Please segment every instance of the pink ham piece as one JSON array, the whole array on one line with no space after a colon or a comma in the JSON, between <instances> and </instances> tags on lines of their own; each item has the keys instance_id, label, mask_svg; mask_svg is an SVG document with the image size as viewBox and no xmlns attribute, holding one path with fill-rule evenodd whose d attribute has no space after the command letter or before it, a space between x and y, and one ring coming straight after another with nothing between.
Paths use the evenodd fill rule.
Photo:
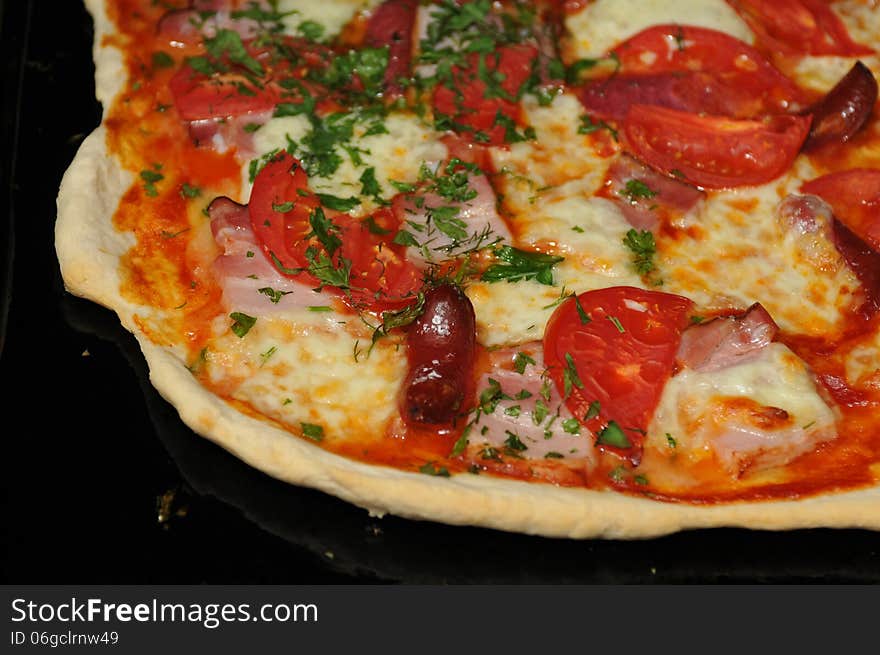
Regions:
<instances>
[{"instance_id":1,"label":"pink ham piece","mask_svg":"<svg viewBox=\"0 0 880 655\"><path fill-rule=\"evenodd\" d=\"M837 437L833 421L815 424L806 429L798 425L775 430L764 429L747 421L728 423L721 434L712 440L712 447L724 467L732 474L737 476L749 471L755 471L787 464L802 455L815 449L819 444ZM769 413L773 408L766 408Z\"/></svg>"},{"instance_id":2,"label":"pink ham piece","mask_svg":"<svg viewBox=\"0 0 880 655\"><path fill-rule=\"evenodd\" d=\"M471 172L467 184L477 193L473 199L463 202L453 202L434 193L414 193L400 194L395 198L392 208L401 223L419 242L420 247L409 246L406 256L417 265L450 259L463 251L486 246L499 241L511 241L512 236L505 222L499 215L496 208L496 196L486 175ZM458 241L437 229L430 220L429 209L455 206L459 210L455 218L463 222L468 238Z\"/></svg>"},{"instance_id":3,"label":"pink ham piece","mask_svg":"<svg viewBox=\"0 0 880 655\"><path fill-rule=\"evenodd\" d=\"M490 370L482 375L477 386L478 398L486 398L496 391L494 400L483 404L483 410L474 424L470 427L469 444L481 450L489 445L504 453L512 453L528 460L559 459L585 460L588 469L592 469L596 462L596 452L593 445L593 435L577 422L578 435L564 430L563 423L574 419L554 386L543 374L545 369L541 344L538 342L495 351L490 354ZM514 362L520 353L531 358L535 363L528 362L520 374L514 367ZM510 449L513 434L525 448L521 450Z\"/></svg>"},{"instance_id":4,"label":"pink ham piece","mask_svg":"<svg viewBox=\"0 0 880 655\"><path fill-rule=\"evenodd\" d=\"M317 292L308 286L280 274L264 254L252 230L247 206L238 204L226 197L218 197L208 207L213 237L223 252L214 262L213 268L223 292L223 304L231 311L241 312L254 316L260 316L318 305L333 306L333 298L324 292ZM273 298L278 298L278 302L273 302Z\"/></svg>"},{"instance_id":5,"label":"pink ham piece","mask_svg":"<svg viewBox=\"0 0 880 655\"><path fill-rule=\"evenodd\" d=\"M790 194L780 204L777 214L783 228L795 234L801 251L807 260L822 271L834 270L845 262L861 282L865 296L864 304L858 310L868 319L880 309L880 252L870 246L835 217L831 206L819 196L808 194Z\"/></svg>"},{"instance_id":6,"label":"pink ham piece","mask_svg":"<svg viewBox=\"0 0 880 655\"><path fill-rule=\"evenodd\" d=\"M627 155L622 155L615 160L608 169L605 194L618 205L628 222L636 229L654 231L663 220L668 220L688 213L704 198L704 193L689 185L657 173L636 159ZM637 188L627 188L627 183L633 181L639 183ZM644 191L644 195L632 192L640 189Z\"/></svg>"},{"instance_id":7,"label":"pink ham piece","mask_svg":"<svg viewBox=\"0 0 880 655\"><path fill-rule=\"evenodd\" d=\"M242 115L225 118L193 120L189 122L189 135L199 147L209 147L220 153L225 152L233 148L242 159L251 159L257 156L254 144L254 131L250 126L256 125L261 126L272 118L273 110L268 111L250 112Z\"/></svg>"},{"instance_id":8,"label":"pink ham piece","mask_svg":"<svg viewBox=\"0 0 880 655\"><path fill-rule=\"evenodd\" d=\"M179 48L198 43L204 37L210 38L216 35L219 30L226 29L235 31L244 39L253 39L258 33L260 28L256 21L244 18L236 19L232 17L230 0L197 1L190 2L189 8L169 11L160 20L157 27L159 36L165 39L171 47ZM204 15L200 12L215 12L211 15Z\"/></svg>"},{"instance_id":9,"label":"pink ham piece","mask_svg":"<svg viewBox=\"0 0 880 655\"><path fill-rule=\"evenodd\" d=\"M780 330L769 314L759 303L755 303L742 315L715 319L703 324L691 327L683 332L679 349L676 358L679 365L697 371L715 371L750 360L759 354L761 350L771 343Z\"/></svg>"}]
</instances>

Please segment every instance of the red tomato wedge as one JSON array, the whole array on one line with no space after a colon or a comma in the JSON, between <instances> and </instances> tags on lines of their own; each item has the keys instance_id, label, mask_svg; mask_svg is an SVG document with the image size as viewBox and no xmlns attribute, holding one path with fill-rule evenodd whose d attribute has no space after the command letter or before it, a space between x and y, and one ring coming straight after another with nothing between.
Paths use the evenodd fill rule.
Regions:
<instances>
[{"instance_id":1,"label":"red tomato wedge","mask_svg":"<svg viewBox=\"0 0 880 655\"><path fill-rule=\"evenodd\" d=\"M728 188L767 183L787 171L797 155L810 129L811 117L789 115L775 116L763 121L731 119L713 116L703 116L655 106L633 105L622 124L622 135L625 149L659 172L703 188Z\"/></svg>"},{"instance_id":2,"label":"red tomato wedge","mask_svg":"<svg viewBox=\"0 0 880 655\"><path fill-rule=\"evenodd\" d=\"M296 38L285 38L282 44L287 56L279 57L268 48L259 46L253 41L242 42L246 52L262 68L261 75L256 75L241 65L223 60L222 64L228 70L207 75L194 69L186 62L169 82L175 106L183 119L189 121L226 118L271 110L279 103L297 103L303 101L299 90L282 86L281 81L294 78L313 95L328 101L327 94L319 85L303 79L308 71L326 67L332 53L328 48Z\"/></svg>"},{"instance_id":3,"label":"red tomato wedge","mask_svg":"<svg viewBox=\"0 0 880 655\"><path fill-rule=\"evenodd\" d=\"M836 218L874 250L880 253L880 169L852 169L829 174L808 182L802 185L803 192L820 196L831 205Z\"/></svg>"},{"instance_id":4,"label":"red tomato wedge","mask_svg":"<svg viewBox=\"0 0 880 655\"><path fill-rule=\"evenodd\" d=\"M612 287L583 293L559 306L548 321L543 342L545 363L556 386L574 416L599 437L599 443L633 455L639 454L643 437L667 381L671 376L683 329L688 325L693 302L681 296L631 287ZM601 437L613 421L617 438Z\"/></svg>"},{"instance_id":5,"label":"red tomato wedge","mask_svg":"<svg viewBox=\"0 0 880 655\"><path fill-rule=\"evenodd\" d=\"M739 13L756 35L761 46L771 53L784 56L819 55L858 56L874 53L871 48L855 42L850 36L842 20L824 0L729 0L729 4Z\"/></svg>"},{"instance_id":6,"label":"red tomato wedge","mask_svg":"<svg viewBox=\"0 0 880 655\"><path fill-rule=\"evenodd\" d=\"M310 219L321 202L309 191L307 175L296 160L287 153L281 153L262 169L255 179L249 205L251 226L266 255L282 274L314 287L321 286L321 280L302 269L309 268L310 261L307 250L312 247L319 255L328 256L334 268L344 268L346 262L350 265L348 284L337 287L352 305L377 309L388 309L409 304L415 294L422 286L421 272L405 258L403 247L384 241L383 236L373 232L381 231L392 237L400 224L389 209L382 209L374 214L372 225L343 213L322 210L333 225L328 229L340 242L331 254L315 235Z\"/></svg>"},{"instance_id":7,"label":"red tomato wedge","mask_svg":"<svg viewBox=\"0 0 880 655\"><path fill-rule=\"evenodd\" d=\"M309 216L320 204L317 197L308 193L308 179L304 170L295 159L286 153L282 153L266 164L255 178L248 207L252 228L265 253L280 271L317 287L318 281L307 273L288 274L285 269L290 270L304 268L309 264L304 252L310 244L304 237L311 231ZM291 207L287 212L278 211L289 202Z\"/></svg>"},{"instance_id":8,"label":"red tomato wedge","mask_svg":"<svg viewBox=\"0 0 880 655\"><path fill-rule=\"evenodd\" d=\"M631 104L651 104L697 113L707 113L742 118L789 111L803 102L802 94L796 85L770 63L759 51L745 43L724 33L706 28L668 24L647 28L616 47L612 52L620 61L620 68L611 78L591 82L582 90L582 100L588 110L603 118L622 119Z\"/></svg>"},{"instance_id":9,"label":"red tomato wedge","mask_svg":"<svg viewBox=\"0 0 880 655\"><path fill-rule=\"evenodd\" d=\"M271 110L281 101L279 90L272 85L266 85L261 89L254 86L243 76L231 74L209 78L196 72L185 64L168 83L174 99L174 104L183 120L191 121L231 117Z\"/></svg>"},{"instance_id":10,"label":"red tomato wedge","mask_svg":"<svg viewBox=\"0 0 880 655\"><path fill-rule=\"evenodd\" d=\"M488 55L469 54L467 68L454 67L452 88L442 84L436 86L433 95L433 105L435 112L452 118L454 131L476 142L491 145L505 144L508 127L504 123L510 121L516 123L520 117L518 102L521 88L531 75L532 64L538 55L537 49L529 45L512 45L503 47ZM497 87L492 89L482 78L496 77Z\"/></svg>"},{"instance_id":11,"label":"red tomato wedge","mask_svg":"<svg viewBox=\"0 0 880 655\"><path fill-rule=\"evenodd\" d=\"M413 34L418 0L385 0L372 13L366 27L365 43L371 47L380 47L387 46L389 50L389 59L384 78L385 94L391 98L398 97L404 92L399 80L410 76L413 50Z\"/></svg>"}]
</instances>

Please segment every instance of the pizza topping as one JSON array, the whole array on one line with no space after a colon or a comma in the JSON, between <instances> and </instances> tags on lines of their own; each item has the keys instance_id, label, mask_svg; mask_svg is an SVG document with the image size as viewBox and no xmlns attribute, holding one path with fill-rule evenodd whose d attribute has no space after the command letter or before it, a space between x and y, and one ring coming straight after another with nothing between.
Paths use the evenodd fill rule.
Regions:
<instances>
[{"instance_id":1,"label":"pizza topping","mask_svg":"<svg viewBox=\"0 0 880 655\"><path fill-rule=\"evenodd\" d=\"M672 373L682 331L687 324L692 302L680 296L628 287L612 287L581 294L562 303L548 321L544 338L544 355L549 374L572 414L594 433L606 435L601 444L621 451L638 461L643 436L664 386ZM612 439L617 433L611 422L623 431L629 446L622 446L623 439ZM580 306L591 320L584 324L575 305Z\"/></svg>"},{"instance_id":2,"label":"pizza topping","mask_svg":"<svg viewBox=\"0 0 880 655\"><path fill-rule=\"evenodd\" d=\"M831 205L836 218L874 250L880 251L880 169L853 169L829 174L805 183L802 187L803 192L820 196Z\"/></svg>"},{"instance_id":3,"label":"pizza topping","mask_svg":"<svg viewBox=\"0 0 880 655\"><path fill-rule=\"evenodd\" d=\"M834 218L830 205L821 198L814 195L790 194L781 202L777 211L777 217L786 234L786 239L794 239L801 254L817 271L828 274L836 271L844 264L834 244Z\"/></svg>"},{"instance_id":4,"label":"pizza topping","mask_svg":"<svg viewBox=\"0 0 880 655\"><path fill-rule=\"evenodd\" d=\"M865 126L876 103L878 92L878 86L873 74L862 62L856 62L852 68L824 98L810 109L813 119L809 135L804 145L807 151L829 143L845 143Z\"/></svg>"},{"instance_id":5,"label":"pizza topping","mask_svg":"<svg viewBox=\"0 0 880 655\"><path fill-rule=\"evenodd\" d=\"M387 308L408 305L422 285L421 276L416 267L406 259L400 246L393 243L389 235L397 232L398 223L390 209L380 209L371 216L372 221L368 222L321 207L321 197L310 191L306 174L299 162L285 153L279 153L256 175L249 205L251 225L263 251L281 274L313 287L331 287L354 307Z\"/></svg>"},{"instance_id":6,"label":"pizza topping","mask_svg":"<svg viewBox=\"0 0 880 655\"><path fill-rule=\"evenodd\" d=\"M580 90L580 99L590 112L601 118L619 120L624 119L630 107L637 104L655 105L692 113L704 113L735 118L750 118L787 111L798 106L802 95L799 89L754 48L724 33L705 28L679 25L658 25L640 32L615 48L611 54L619 64L610 77L591 81Z\"/></svg>"},{"instance_id":7,"label":"pizza topping","mask_svg":"<svg viewBox=\"0 0 880 655\"><path fill-rule=\"evenodd\" d=\"M676 358L679 365L698 371L714 371L746 361L757 356L763 348L770 344L780 329L760 303L756 303L745 312L739 315L718 318L689 328L683 332Z\"/></svg>"},{"instance_id":8,"label":"pizza topping","mask_svg":"<svg viewBox=\"0 0 880 655\"><path fill-rule=\"evenodd\" d=\"M720 468L735 477L787 463L836 437L834 414L819 394L812 374L801 359L780 343L770 343L751 356L742 358L723 368L699 370L684 368L668 382L649 429L649 446L662 457L674 456L678 460L697 466L709 456L714 456ZM675 449L671 452L668 436L674 433Z\"/></svg>"},{"instance_id":9,"label":"pizza topping","mask_svg":"<svg viewBox=\"0 0 880 655\"><path fill-rule=\"evenodd\" d=\"M838 250L851 269L855 273L862 285L865 293L865 300L860 310L862 314L869 318L880 310L880 251L868 245L840 221L834 220L834 242Z\"/></svg>"},{"instance_id":10,"label":"pizza topping","mask_svg":"<svg viewBox=\"0 0 880 655\"><path fill-rule=\"evenodd\" d=\"M807 55L826 55L855 56L871 54L873 50L852 40L841 20L824 0L730 0L729 4L734 7L757 35L760 45L771 53L784 56Z\"/></svg>"},{"instance_id":11,"label":"pizza topping","mask_svg":"<svg viewBox=\"0 0 880 655\"><path fill-rule=\"evenodd\" d=\"M565 404L560 394L552 384L546 385L545 371L540 342L510 349L500 349L491 353L489 368L479 379L477 386L480 401L468 430L468 440L474 448L494 447L503 454L533 460L549 458L587 460L591 467L597 457L592 441Z\"/></svg>"},{"instance_id":12,"label":"pizza topping","mask_svg":"<svg viewBox=\"0 0 880 655\"><path fill-rule=\"evenodd\" d=\"M407 349L408 373L404 382L401 398L401 415L408 425L429 426L440 429L452 427L458 419L467 413L473 384L472 379L476 345L474 309L468 299L458 286L445 284L426 291L423 313L410 326L407 332Z\"/></svg>"},{"instance_id":13,"label":"pizza topping","mask_svg":"<svg viewBox=\"0 0 880 655\"><path fill-rule=\"evenodd\" d=\"M403 91L402 81L408 80L411 74L411 66L413 51L413 43L414 25L418 0L386 0L374 10L367 24L365 42L371 48L388 47L388 64L384 72L384 95L392 99L401 95Z\"/></svg>"},{"instance_id":14,"label":"pizza topping","mask_svg":"<svg viewBox=\"0 0 880 655\"><path fill-rule=\"evenodd\" d=\"M714 116L702 116L660 107L632 105L623 124L622 134L625 149L659 172L703 188L727 188L766 183L780 176L790 168L808 133L811 121L809 116L775 116L763 121L749 120L735 120Z\"/></svg>"},{"instance_id":15,"label":"pizza topping","mask_svg":"<svg viewBox=\"0 0 880 655\"><path fill-rule=\"evenodd\" d=\"M222 290L224 307L251 315L259 316L327 303L329 299L328 294L318 292L281 274L263 252L251 226L248 208L223 197L214 200L208 208L214 240L222 250L222 254L215 260L212 266Z\"/></svg>"},{"instance_id":16,"label":"pizza topping","mask_svg":"<svg viewBox=\"0 0 880 655\"><path fill-rule=\"evenodd\" d=\"M627 220L635 229L654 231L660 224L687 214L703 199L704 194L692 186L678 180L656 172L632 157L624 154L616 159L609 168L602 194L616 203Z\"/></svg>"},{"instance_id":17,"label":"pizza topping","mask_svg":"<svg viewBox=\"0 0 880 655\"><path fill-rule=\"evenodd\" d=\"M445 260L494 245L501 241L511 241L511 235L508 227L498 213L496 196L486 175L475 165L452 159L448 164L435 170L423 165L421 174L422 184L417 187L405 187L408 192L396 196L391 206L403 229L394 237L396 243L408 246L407 255L414 262L433 262Z\"/></svg>"}]
</instances>

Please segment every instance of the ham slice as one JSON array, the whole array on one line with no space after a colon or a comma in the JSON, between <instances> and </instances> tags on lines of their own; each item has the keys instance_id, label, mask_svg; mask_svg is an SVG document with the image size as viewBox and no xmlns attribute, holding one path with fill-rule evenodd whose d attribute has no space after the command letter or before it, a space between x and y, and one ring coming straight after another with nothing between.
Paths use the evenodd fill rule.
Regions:
<instances>
[{"instance_id":1,"label":"ham slice","mask_svg":"<svg viewBox=\"0 0 880 655\"><path fill-rule=\"evenodd\" d=\"M654 231L662 221L686 214L694 208L704 196L702 192L692 186L659 174L636 159L627 155L622 155L616 159L608 169L606 185L604 195L616 203L629 223L636 229Z\"/></svg>"},{"instance_id":2,"label":"ham slice","mask_svg":"<svg viewBox=\"0 0 880 655\"><path fill-rule=\"evenodd\" d=\"M333 305L332 297L324 292L317 292L308 286L281 274L266 257L252 230L247 206L238 204L226 197L219 197L212 202L208 209L214 239L223 252L214 262L213 269L223 292L223 302L229 311L236 311L255 316L262 316L317 305Z\"/></svg>"},{"instance_id":3,"label":"ham slice","mask_svg":"<svg viewBox=\"0 0 880 655\"><path fill-rule=\"evenodd\" d=\"M481 376L477 387L482 409L471 428L469 443L481 450L488 447L529 460L558 459L585 460L590 470L595 464L596 456L592 434L575 420L549 378L543 375L545 369L541 343L535 343L495 351L490 354L490 369ZM518 355L524 368L521 374L515 367ZM532 361L524 360L524 356L530 357Z\"/></svg>"},{"instance_id":4,"label":"ham slice","mask_svg":"<svg viewBox=\"0 0 880 655\"><path fill-rule=\"evenodd\" d=\"M274 110L269 110L258 112L249 112L242 115L225 118L212 118L189 121L189 134L197 145L212 147L216 152L222 153L234 148L242 159L251 159L257 155L254 144L253 131L248 126L266 124L272 117Z\"/></svg>"},{"instance_id":5,"label":"ham slice","mask_svg":"<svg viewBox=\"0 0 880 655\"><path fill-rule=\"evenodd\" d=\"M180 48L199 43L202 38L212 38L221 30L226 29L235 31L244 39L252 39L259 33L260 27L256 21L244 18L234 19L231 14L229 0L196 1L187 8L169 11L160 20L157 27L159 36L167 41L171 47ZM203 18L203 12L215 12L211 14L205 13Z\"/></svg>"},{"instance_id":6,"label":"ham slice","mask_svg":"<svg viewBox=\"0 0 880 655\"><path fill-rule=\"evenodd\" d=\"M743 315L713 319L707 323L691 327L683 332L679 349L676 358L679 365L697 371L716 371L752 359L773 341L779 330L777 325L769 314L759 303L755 303Z\"/></svg>"},{"instance_id":7,"label":"ham slice","mask_svg":"<svg viewBox=\"0 0 880 655\"><path fill-rule=\"evenodd\" d=\"M419 247L410 246L407 250L407 257L417 265L450 259L465 251L487 246L498 241L510 241L512 237L510 231L502 217L497 213L495 193L485 174L470 173L467 184L477 194L474 198L461 202L451 201L434 193L414 193L400 194L395 198L392 208L404 228L412 234L419 243ZM457 239L442 231L431 218L432 210L453 206L458 210L453 219L460 222L459 226L466 234L465 238Z\"/></svg>"}]
</instances>

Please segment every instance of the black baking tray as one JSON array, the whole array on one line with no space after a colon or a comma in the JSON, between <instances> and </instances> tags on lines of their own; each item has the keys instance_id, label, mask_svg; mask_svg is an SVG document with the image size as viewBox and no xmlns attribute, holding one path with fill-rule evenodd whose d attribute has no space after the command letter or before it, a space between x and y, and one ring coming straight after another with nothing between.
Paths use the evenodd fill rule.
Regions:
<instances>
[{"instance_id":1,"label":"black baking tray","mask_svg":"<svg viewBox=\"0 0 880 655\"><path fill-rule=\"evenodd\" d=\"M5 498L2 575L6 582L29 583L606 583L877 583L880 579L880 534L856 530L805 530L777 533L727 529L693 531L645 541L569 541L410 521L393 517L371 518L365 511L318 492L286 485L259 473L192 432L149 384L147 371L134 338L120 327L112 312L64 293L53 246L56 192L63 172L86 134L100 122L100 108L94 99L91 22L77 0L0 3L3 23L3 245L0 266L0 377Z\"/></svg>"}]
</instances>

